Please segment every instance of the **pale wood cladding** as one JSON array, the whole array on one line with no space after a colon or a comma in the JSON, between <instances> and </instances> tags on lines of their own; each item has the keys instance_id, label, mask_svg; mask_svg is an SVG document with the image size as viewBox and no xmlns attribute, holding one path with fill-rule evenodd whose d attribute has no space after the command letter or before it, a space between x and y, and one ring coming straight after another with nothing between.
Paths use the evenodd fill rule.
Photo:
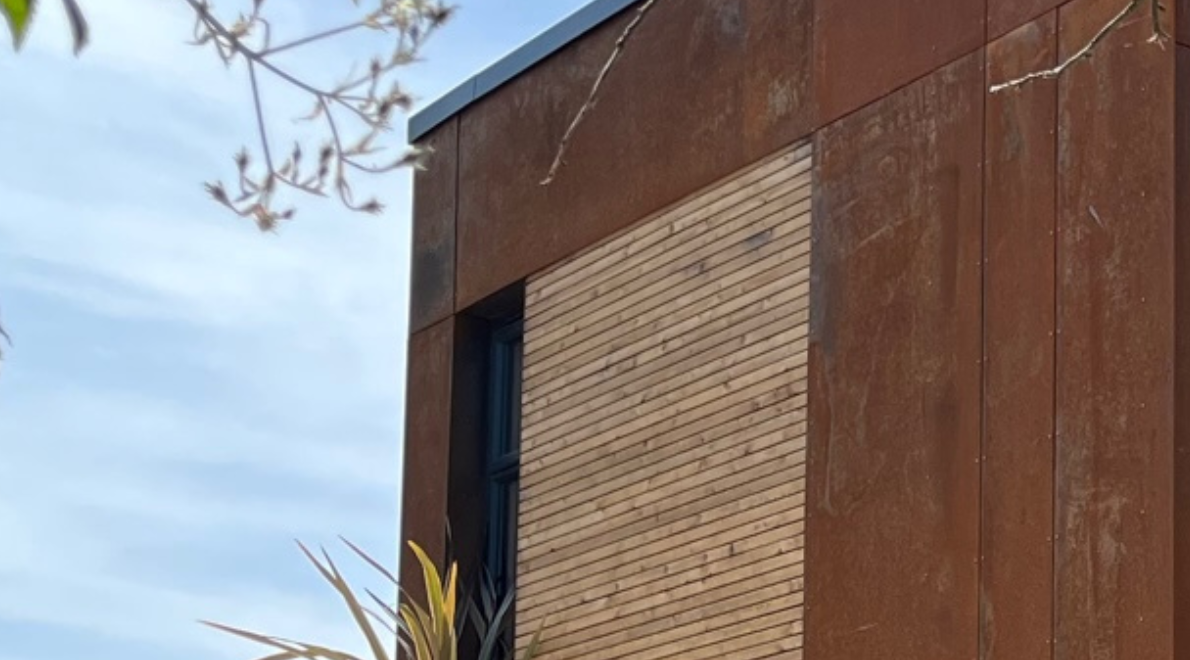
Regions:
<instances>
[{"instance_id":1,"label":"pale wood cladding","mask_svg":"<svg viewBox=\"0 0 1190 660\"><path fill-rule=\"evenodd\" d=\"M811 154L807 143L777 154L531 279L527 285L517 617L521 647L545 615L543 660L598 659L801 658L803 613L807 344L809 305Z\"/></svg>"}]
</instances>

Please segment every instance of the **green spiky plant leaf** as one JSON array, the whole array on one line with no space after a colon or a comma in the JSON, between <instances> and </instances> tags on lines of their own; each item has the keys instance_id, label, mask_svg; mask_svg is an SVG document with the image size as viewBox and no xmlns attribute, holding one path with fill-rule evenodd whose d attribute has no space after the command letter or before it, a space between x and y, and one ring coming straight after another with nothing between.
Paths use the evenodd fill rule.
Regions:
<instances>
[{"instance_id":1,"label":"green spiky plant leaf","mask_svg":"<svg viewBox=\"0 0 1190 660\"><path fill-rule=\"evenodd\" d=\"M19 51L25 40L37 6L37 0L0 0L0 12L4 17L9 28L15 50ZM87 44L89 40L89 28L84 15L76 0L62 0L67 19L72 33L75 55L79 54Z\"/></svg>"},{"instance_id":2,"label":"green spiky plant leaf","mask_svg":"<svg viewBox=\"0 0 1190 660\"><path fill-rule=\"evenodd\" d=\"M368 645L373 660L394 660L385 641L395 639L400 651L399 660L459 660L458 640L464 626L461 622L470 616L482 639L480 654L473 660L504 660L512 658L510 651L501 645L511 612L511 593L495 610L491 590L483 594L485 603L478 605L467 598L463 607L457 606L458 570L454 562L443 576L426 553L414 543L409 544L421 568L428 602L423 606L410 597L398 584L395 576L358 547L343 539L348 547L395 586L401 594L400 603L395 607L370 591L366 592L375 608L369 606L355 594L325 549L317 555L299 543L302 552L339 595ZM266 635L235 627L204 621L205 625L267 647L271 650L259 660L362 660L351 653L323 645ZM537 653L542 630L540 626L520 660L532 660ZM383 638L374 623L383 628L391 637Z\"/></svg>"},{"instance_id":3,"label":"green spiky plant leaf","mask_svg":"<svg viewBox=\"0 0 1190 660\"><path fill-rule=\"evenodd\" d=\"M475 592L464 599L465 605L460 611L457 627L461 638L469 626L474 631L479 647L477 660L511 660L515 657L510 638L509 631L514 612L515 592L509 589L501 599L490 572L481 565ZM536 656L545 622L543 619L522 656L522 660L530 660Z\"/></svg>"},{"instance_id":4,"label":"green spiky plant leaf","mask_svg":"<svg viewBox=\"0 0 1190 660\"><path fill-rule=\"evenodd\" d=\"M35 9L36 0L0 0L0 10L7 22L15 49L19 50L23 43Z\"/></svg>"}]
</instances>

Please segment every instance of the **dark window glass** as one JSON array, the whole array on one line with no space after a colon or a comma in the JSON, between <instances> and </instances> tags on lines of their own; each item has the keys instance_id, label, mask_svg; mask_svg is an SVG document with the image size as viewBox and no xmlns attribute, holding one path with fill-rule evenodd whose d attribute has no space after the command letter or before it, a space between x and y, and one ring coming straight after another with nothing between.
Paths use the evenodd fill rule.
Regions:
<instances>
[{"instance_id":1,"label":"dark window glass","mask_svg":"<svg viewBox=\"0 0 1190 660\"><path fill-rule=\"evenodd\" d=\"M519 320L496 328L492 334L489 374L487 460L488 498L489 504L485 561L501 598L514 587L516 555L516 529L519 477L519 460L523 347L522 324Z\"/></svg>"}]
</instances>

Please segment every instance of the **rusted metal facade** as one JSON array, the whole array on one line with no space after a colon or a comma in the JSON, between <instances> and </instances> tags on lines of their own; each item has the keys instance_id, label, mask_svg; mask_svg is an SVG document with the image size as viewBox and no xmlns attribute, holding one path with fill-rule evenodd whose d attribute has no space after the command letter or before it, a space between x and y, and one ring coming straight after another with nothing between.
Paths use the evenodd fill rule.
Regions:
<instances>
[{"instance_id":1,"label":"rusted metal facade","mask_svg":"<svg viewBox=\"0 0 1190 660\"><path fill-rule=\"evenodd\" d=\"M896 660L1190 659L1190 332L1178 325L1190 321L1190 191L1184 180L1190 161L1190 8L1166 2L1165 22L1177 31L1177 46L1151 46L1145 17L1130 22L1063 77L992 95L988 84L1051 65L1078 49L1124 2L1114 0L660 0L629 44L551 186L539 186L566 127L632 12L618 14L439 124L421 138L436 154L415 180L413 273L403 534L441 553L451 482L452 438L466 422L458 395L468 367L457 348L473 306L705 186L801 140L813 139L815 158L810 326L805 656L806 660Z\"/></svg>"}]
</instances>

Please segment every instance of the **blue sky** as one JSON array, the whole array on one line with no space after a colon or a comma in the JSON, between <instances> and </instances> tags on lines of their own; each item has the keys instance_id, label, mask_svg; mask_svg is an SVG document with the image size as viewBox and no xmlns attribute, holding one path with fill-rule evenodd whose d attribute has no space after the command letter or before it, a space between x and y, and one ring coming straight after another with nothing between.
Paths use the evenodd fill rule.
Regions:
<instances>
[{"instance_id":1,"label":"blue sky","mask_svg":"<svg viewBox=\"0 0 1190 660\"><path fill-rule=\"evenodd\" d=\"M197 626L195 619L208 618L293 637L312 637L361 650L338 603L293 547L292 539L329 544L341 533L392 562L396 548L408 279L410 175L402 171L373 183L389 210L377 219L306 200L297 219L278 235L264 235L205 200L200 183L231 173L230 154L255 137L243 76L225 70L211 52L188 46L189 16L182 0L83 0L94 30L94 43L79 61L72 57L57 2L48 1L22 54L0 51L0 313L15 342L0 370L0 660L127 660L254 658L258 649ZM461 12L402 79L411 90L427 101L583 4L583 0L462 0ZM278 33L297 35L351 16L349 0L269 0ZM318 79L341 74L377 42L350 39L290 58L288 65ZM266 100L281 132L308 107L289 91L270 87ZM367 570L348 571L360 586L378 585ZM216 9L244 6L225 0Z\"/></svg>"}]
</instances>

